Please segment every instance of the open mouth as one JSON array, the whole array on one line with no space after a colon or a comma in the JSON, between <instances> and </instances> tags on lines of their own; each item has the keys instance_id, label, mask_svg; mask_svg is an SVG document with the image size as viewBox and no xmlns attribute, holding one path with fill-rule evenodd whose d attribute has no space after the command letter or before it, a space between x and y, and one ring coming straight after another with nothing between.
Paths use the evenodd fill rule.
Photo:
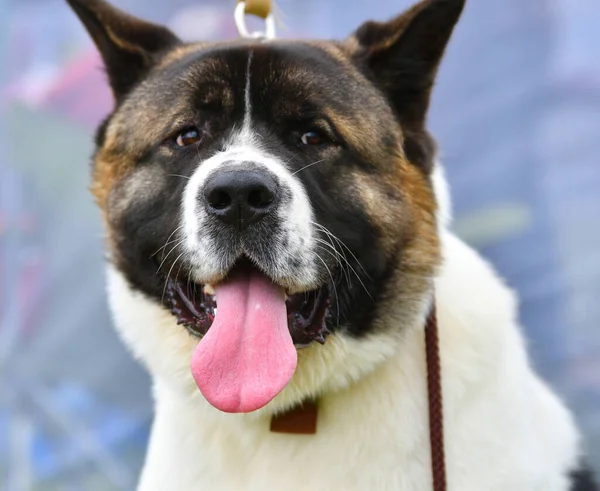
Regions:
<instances>
[{"instance_id":1,"label":"open mouth","mask_svg":"<svg viewBox=\"0 0 600 491\"><path fill-rule=\"evenodd\" d=\"M332 320L329 308L329 288L325 285L315 290L299 293L289 296L285 301L287 312L287 325L295 346L300 349L316 341L321 344L325 344L325 337L330 333L326 325ZM214 321L217 310L217 303L214 287L207 285L200 285L179 280L170 279L167 286L166 299L173 315L178 319L177 323L184 326L194 335L201 337L207 334ZM230 274L234 275L242 269L257 269L252 265L244 263L234 266Z\"/></svg>"},{"instance_id":2,"label":"open mouth","mask_svg":"<svg viewBox=\"0 0 600 491\"><path fill-rule=\"evenodd\" d=\"M298 356L297 348L316 341L324 344L328 330L326 326L329 316L329 297L327 287L287 297L285 289L274 282L257 268L244 261L234 266L225 279L212 287L188 285L175 281L168 284L168 302L179 323L201 338L191 359L191 371L198 387L206 399L216 408L226 412L251 412L268 404L290 381L296 369Z\"/></svg>"}]
</instances>

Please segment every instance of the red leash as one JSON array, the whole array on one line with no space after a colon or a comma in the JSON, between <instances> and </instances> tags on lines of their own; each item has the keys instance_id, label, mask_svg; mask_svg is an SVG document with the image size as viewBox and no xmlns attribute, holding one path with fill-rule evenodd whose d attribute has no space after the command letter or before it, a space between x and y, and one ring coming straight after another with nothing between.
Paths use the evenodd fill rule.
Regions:
<instances>
[{"instance_id":1,"label":"red leash","mask_svg":"<svg viewBox=\"0 0 600 491\"><path fill-rule=\"evenodd\" d=\"M427 319L425 329L428 394L431 464L433 484L433 491L447 491L444 440L442 386L439 341L435 300Z\"/></svg>"}]
</instances>

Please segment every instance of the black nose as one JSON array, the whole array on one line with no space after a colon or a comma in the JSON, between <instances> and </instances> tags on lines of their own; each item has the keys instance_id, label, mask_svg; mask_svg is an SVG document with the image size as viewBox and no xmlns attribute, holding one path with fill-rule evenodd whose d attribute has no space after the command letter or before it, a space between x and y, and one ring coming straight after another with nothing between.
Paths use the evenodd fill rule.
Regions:
<instances>
[{"instance_id":1,"label":"black nose","mask_svg":"<svg viewBox=\"0 0 600 491\"><path fill-rule=\"evenodd\" d=\"M278 184L274 177L268 171L254 170L228 170L219 171L209 178L205 184L203 194L207 212L229 225L234 225L242 230L266 216L276 208L278 199Z\"/></svg>"}]
</instances>

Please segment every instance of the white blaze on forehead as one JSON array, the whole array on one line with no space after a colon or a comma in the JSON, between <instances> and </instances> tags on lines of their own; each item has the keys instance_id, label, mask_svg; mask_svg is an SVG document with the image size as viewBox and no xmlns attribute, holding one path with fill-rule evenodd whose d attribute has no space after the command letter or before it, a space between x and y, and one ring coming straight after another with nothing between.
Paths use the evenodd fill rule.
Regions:
<instances>
[{"instance_id":1,"label":"white blaze on forehead","mask_svg":"<svg viewBox=\"0 0 600 491\"><path fill-rule=\"evenodd\" d=\"M251 121L251 113L252 109L251 100L251 66L253 58L253 52L254 51L250 50L248 58L246 74L245 92L244 96L245 102L244 125L244 129L250 129Z\"/></svg>"},{"instance_id":2,"label":"white blaze on forehead","mask_svg":"<svg viewBox=\"0 0 600 491\"><path fill-rule=\"evenodd\" d=\"M271 272L279 277L288 277L300 288L304 285L314 285L318 280L314 257L316 248L313 227L313 211L303 185L287 168L283 161L262 148L260 136L252 129L251 78L250 73L253 54L249 52L244 97L245 112L242 128L234 132L225 145L225 149L199 164L185 188L182 209L182 225L184 245L190 261L195 265L193 273L196 280L200 282L222 275L223 259L222 254L219 250L219 242L209 224L212 220L208 215L202 203L201 196L205 183L210 176L226 168L231 169L249 164L267 171L275 176L286 198L281 200L278 211L282 232L279 237L271 237L274 251L277 271ZM294 263L302 265L299 269Z\"/></svg>"}]
</instances>

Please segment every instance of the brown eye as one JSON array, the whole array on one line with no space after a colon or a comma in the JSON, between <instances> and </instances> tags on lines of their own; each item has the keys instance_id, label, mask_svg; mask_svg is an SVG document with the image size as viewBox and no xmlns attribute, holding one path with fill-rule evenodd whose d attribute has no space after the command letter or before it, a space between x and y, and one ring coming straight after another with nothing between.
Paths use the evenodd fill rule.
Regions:
<instances>
[{"instance_id":1,"label":"brown eye","mask_svg":"<svg viewBox=\"0 0 600 491\"><path fill-rule=\"evenodd\" d=\"M202 139L202 134L200 130L196 128L188 128L179 134L176 139L176 143L178 147L186 147L192 145L201 141Z\"/></svg>"},{"instance_id":2,"label":"brown eye","mask_svg":"<svg viewBox=\"0 0 600 491\"><path fill-rule=\"evenodd\" d=\"M324 144L324 139L318 132L314 131L310 131L305 133L301 136L300 140L303 145L308 145L312 146Z\"/></svg>"}]
</instances>

